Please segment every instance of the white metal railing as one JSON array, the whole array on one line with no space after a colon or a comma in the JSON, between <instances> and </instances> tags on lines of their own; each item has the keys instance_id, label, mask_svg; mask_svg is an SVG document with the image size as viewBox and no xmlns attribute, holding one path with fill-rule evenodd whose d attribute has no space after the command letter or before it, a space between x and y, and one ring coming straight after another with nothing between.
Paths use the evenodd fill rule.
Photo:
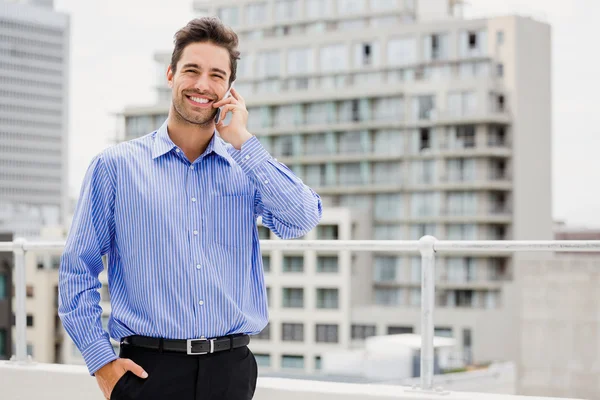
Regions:
<instances>
[{"instance_id":1,"label":"white metal railing","mask_svg":"<svg viewBox=\"0 0 600 400\"><path fill-rule=\"evenodd\" d=\"M413 252L420 252L422 260L421 277L421 334L422 340L420 374L421 390L433 392L434 350L433 343L434 331L433 314L435 306L435 253L481 252L510 253L525 251L530 252L585 252L600 251L600 241L458 241L439 240L431 236L425 236L417 241L376 240L261 240L261 250L303 250L350 251L354 252L369 251L402 253ZM13 252L15 265L15 284L16 350L11 360L18 363L27 363L26 338L26 316L25 303L26 293L25 254L30 251L36 252L59 251L64 248L64 242L30 242L18 237L14 242L0 242L0 252Z\"/></svg>"}]
</instances>

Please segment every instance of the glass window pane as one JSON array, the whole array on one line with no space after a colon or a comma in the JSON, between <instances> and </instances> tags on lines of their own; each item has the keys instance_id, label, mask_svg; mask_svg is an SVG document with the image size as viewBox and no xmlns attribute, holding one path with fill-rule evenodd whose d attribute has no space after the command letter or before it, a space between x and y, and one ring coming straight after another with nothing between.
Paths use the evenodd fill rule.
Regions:
<instances>
[{"instance_id":1,"label":"glass window pane","mask_svg":"<svg viewBox=\"0 0 600 400\"><path fill-rule=\"evenodd\" d=\"M388 42L387 51L387 56L389 65L406 65L415 63L417 60L417 43L415 38L393 38Z\"/></svg>"}]
</instances>

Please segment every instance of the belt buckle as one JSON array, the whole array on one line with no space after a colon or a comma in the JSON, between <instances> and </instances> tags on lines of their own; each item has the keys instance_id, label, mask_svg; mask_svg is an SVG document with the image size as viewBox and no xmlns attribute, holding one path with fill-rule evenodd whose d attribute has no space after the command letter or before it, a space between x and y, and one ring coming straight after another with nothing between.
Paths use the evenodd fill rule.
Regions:
<instances>
[{"instance_id":1,"label":"belt buckle","mask_svg":"<svg viewBox=\"0 0 600 400\"><path fill-rule=\"evenodd\" d=\"M187 342L187 355L203 355L211 353L214 353L214 339L208 339L203 337L199 339L188 339ZM210 343L210 351L206 352L193 352L192 349L194 342L206 342Z\"/></svg>"}]
</instances>

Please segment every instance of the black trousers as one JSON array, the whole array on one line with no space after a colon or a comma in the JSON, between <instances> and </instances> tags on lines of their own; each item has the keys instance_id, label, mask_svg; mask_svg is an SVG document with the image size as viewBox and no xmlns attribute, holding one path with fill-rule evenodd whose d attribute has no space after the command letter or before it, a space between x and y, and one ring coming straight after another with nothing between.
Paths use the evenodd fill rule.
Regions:
<instances>
[{"instance_id":1,"label":"black trousers","mask_svg":"<svg viewBox=\"0 0 600 400\"><path fill-rule=\"evenodd\" d=\"M136 347L126 344L121 344L119 357L130 359L141 366L150 375L145 379L140 378L128 371L117 383L111 395L111 400L213 400L252 400L255 391L257 378L257 366L255 357L247 346L205 355L188 355L183 353L163 352Z\"/></svg>"}]
</instances>

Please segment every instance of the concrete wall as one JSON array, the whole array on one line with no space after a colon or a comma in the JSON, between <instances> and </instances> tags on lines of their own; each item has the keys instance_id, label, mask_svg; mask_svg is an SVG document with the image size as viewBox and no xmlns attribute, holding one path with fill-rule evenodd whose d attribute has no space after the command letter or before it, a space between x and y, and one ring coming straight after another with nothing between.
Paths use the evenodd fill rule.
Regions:
<instances>
[{"instance_id":1,"label":"concrete wall","mask_svg":"<svg viewBox=\"0 0 600 400\"><path fill-rule=\"evenodd\" d=\"M522 282L521 329L520 340L522 350L519 369L521 373L521 386L520 393L529 394L560 396L577 396L589 399L600 399L600 298L597 290L600 286L600 257L594 256L557 257L553 260L535 260L523 261L527 267L522 269Z\"/></svg>"}]
</instances>

